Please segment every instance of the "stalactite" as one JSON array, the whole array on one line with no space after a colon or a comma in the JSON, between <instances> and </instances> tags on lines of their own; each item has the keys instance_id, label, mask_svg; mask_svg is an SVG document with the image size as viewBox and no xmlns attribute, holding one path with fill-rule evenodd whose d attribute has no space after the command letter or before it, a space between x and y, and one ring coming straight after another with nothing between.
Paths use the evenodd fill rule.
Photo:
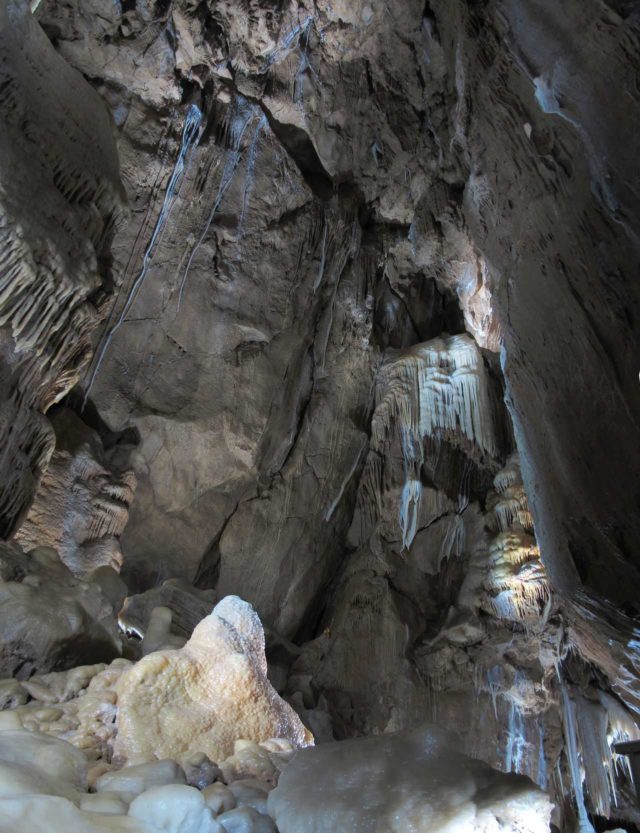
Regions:
<instances>
[{"instance_id":1,"label":"stalactite","mask_svg":"<svg viewBox=\"0 0 640 833\"><path fill-rule=\"evenodd\" d=\"M238 95L232 107L232 114L226 128L228 135L229 147L226 152L224 164L215 198L202 230L191 251L183 272L178 294L177 308L178 312L181 306L188 277L194 257L200 248L206 237L224 197L232 184L241 158L241 143L248 126L257 113L257 107L248 103L244 98Z\"/></svg>"},{"instance_id":2,"label":"stalactite","mask_svg":"<svg viewBox=\"0 0 640 833\"><path fill-rule=\"evenodd\" d=\"M245 180L240 218L238 224L238 233L239 237L243 236L248 207L248 201L254 185L255 171L258 155L259 142L261 135L268 127L268 119L264 113L258 121L249 146L245 176Z\"/></svg>"},{"instance_id":3,"label":"stalactite","mask_svg":"<svg viewBox=\"0 0 640 833\"><path fill-rule=\"evenodd\" d=\"M590 803L595 813L608 818L611 812L611 797L615 802L615 773L612 766L611 751L607 739L608 715L599 703L590 701L580 695L574 695L574 709L578 734L580 755L584 771L584 787Z\"/></svg>"},{"instance_id":4,"label":"stalactite","mask_svg":"<svg viewBox=\"0 0 640 833\"><path fill-rule=\"evenodd\" d=\"M510 772L522 773L523 769L526 747L525 724L523 715L517 704L512 699L509 709L507 744L505 752L505 771Z\"/></svg>"},{"instance_id":5,"label":"stalactite","mask_svg":"<svg viewBox=\"0 0 640 833\"><path fill-rule=\"evenodd\" d=\"M496 532L490 544L486 566L487 572L483 584L484 591L481 601L482 608L497 618L515 621L525 624L533 624L540 621L541 615L551 597L551 592L533 533L533 523L520 473L518 454L513 453L506 465L494 478L495 496L488 501L491 512L490 524Z\"/></svg>"},{"instance_id":6,"label":"stalactite","mask_svg":"<svg viewBox=\"0 0 640 833\"><path fill-rule=\"evenodd\" d=\"M594 833L594 829L589 819L584 798L582 772L579 759L578 740L573 703L571 701L566 684L562 676L562 671L558 666L557 675L560 689L563 720L563 725L566 748L566 752L573 790L578 812L578 817L580 833Z\"/></svg>"},{"instance_id":7,"label":"stalactite","mask_svg":"<svg viewBox=\"0 0 640 833\"><path fill-rule=\"evenodd\" d=\"M420 446L424 437L446 438L453 442L468 441L466 447L473 456L486 455L493 457L497 454L497 448L484 366L480 352L470 336L463 335L439 338L425 344L413 347L397 358L384 365L379 374L377 399L382 405L376 408L372 425L372 437L376 445L381 445L396 419L410 437L412 445Z\"/></svg>"},{"instance_id":8,"label":"stalactite","mask_svg":"<svg viewBox=\"0 0 640 833\"><path fill-rule=\"evenodd\" d=\"M263 65L262 71L265 72L273 65L288 55L289 51L296 46L302 35L309 30L315 19L313 15L308 15L301 23L291 29L278 45L267 55Z\"/></svg>"},{"instance_id":9,"label":"stalactite","mask_svg":"<svg viewBox=\"0 0 640 833\"><path fill-rule=\"evenodd\" d=\"M393 459L395 448L399 448L402 462L403 480L398 505L398 518L403 549L409 549L415 537L422 495L421 468L425 460L425 442L431 443L436 450L445 442L464 451L466 457L462 465L458 502L458 511L463 512L469 500L469 482L474 465L482 461L492 461L498 452L485 368L481 354L471 338L463 335L439 338L391 355L379 370L376 385L376 404L371 426L371 446L382 459ZM367 496L376 493L375 481L384 489L380 474L374 475L377 465L371 455L362 479L370 485L361 491L359 498L362 516L375 516L371 506L365 507Z\"/></svg>"},{"instance_id":10,"label":"stalactite","mask_svg":"<svg viewBox=\"0 0 640 833\"><path fill-rule=\"evenodd\" d=\"M203 114L196 105L191 105L186 114L183 127L181 143L177 158L166 188L164 199L149 242L143 256L142 266L130 289L122 309L113 327L107 327L93 363L93 369L84 393L83 407L86 405L94 383L113 339L123 324L143 285L158 243L180 191L192 153L198 142L200 137Z\"/></svg>"}]
</instances>

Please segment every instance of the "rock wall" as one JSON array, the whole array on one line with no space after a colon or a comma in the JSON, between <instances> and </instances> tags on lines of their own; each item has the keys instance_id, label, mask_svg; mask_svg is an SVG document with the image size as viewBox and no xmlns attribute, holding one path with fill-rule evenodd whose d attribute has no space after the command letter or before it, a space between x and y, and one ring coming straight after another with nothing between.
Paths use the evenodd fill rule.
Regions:
<instances>
[{"instance_id":1,"label":"rock wall","mask_svg":"<svg viewBox=\"0 0 640 833\"><path fill-rule=\"evenodd\" d=\"M335 570L367 438L367 392L382 348L404 346L465 327L483 348L502 351L509 400L544 557L555 585L569 595L578 580L615 600L636 581L630 543L637 532L638 510L628 481L638 462L618 452L637 429L638 392L633 330L638 300L632 279L637 253L634 159L630 157L636 118L622 102L611 111L607 89L624 89L634 101L628 67L637 47L637 17L631 10L600 5L555 7L495 1L475 5L358 3L278 8L256 5L248 19L242 4L227 3L201 13L178 1L156 13L148 2L100 16L51 3L37 13L62 55L93 79L114 113L134 220L115 242L121 287L85 385L113 428L134 421L143 438L134 463L141 486L126 537L140 586L178 574L192 579L204 555L210 581L220 568L227 592L252 555L242 531L251 525L264 530L266 544L257 543L256 561L268 572L288 574L301 549L317 565L303 609ZM283 628L293 632L301 621L258 569L254 599L270 618L283 602ZM301 525L287 505L290 490L318 508L318 518ZM327 473L308 468L295 458L327 458L331 460ZM453 317L447 291L458 297L463 320ZM339 492L347 507L324 519ZM136 66L132 82L122 86L126 66ZM580 31L580 44L569 50L570 33ZM307 438L306 422L313 416L316 437ZM272 570L269 540L279 540ZM600 571L602 547L612 567Z\"/></svg>"},{"instance_id":2,"label":"rock wall","mask_svg":"<svg viewBox=\"0 0 640 833\"><path fill-rule=\"evenodd\" d=\"M6 538L14 532L27 510L53 450L54 435L44 413L76 384L90 356L90 335L98 323L110 282L108 255L116 221L122 215L124 195L121 188L117 155L105 106L89 84L57 54L23 2L7 0L0 6L1 94L0 173L2 184L0 211L0 246L2 269L0 288L0 447L0 536Z\"/></svg>"},{"instance_id":3,"label":"rock wall","mask_svg":"<svg viewBox=\"0 0 640 833\"><path fill-rule=\"evenodd\" d=\"M635 479L639 467L638 418L640 411L637 358L639 292L635 276L638 260L638 164L632 149L640 118L632 68L638 61L639 14L632 5L611 3L498 2L475 4L430 3L434 54L446 65L452 95L455 83L454 144L467 172L462 201L465 221L487 263L503 337L502 355L508 395L542 553L554 585L569 596L578 583L636 612L637 563L633 544L640 524Z\"/></svg>"}]
</instances>

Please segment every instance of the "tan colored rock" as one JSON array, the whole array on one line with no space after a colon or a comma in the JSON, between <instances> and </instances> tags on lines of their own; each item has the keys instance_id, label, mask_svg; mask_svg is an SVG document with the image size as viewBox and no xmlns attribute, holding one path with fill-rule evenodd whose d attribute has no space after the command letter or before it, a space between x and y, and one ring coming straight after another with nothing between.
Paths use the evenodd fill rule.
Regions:
<instances>
[{"instance_id":1,"label":"tan colored rock","mask_svg":"<svg viewBox=\"0 0 640 833\"><path fill-rule=\"evenodd\" d=\"M180 650L166 650L148 655L122 676L117 686L118 696L117 736L114 746L114 760L135 764L160 758L170 758L180 762L197 751L203 753L215 762L232 754L237 738L247 738L258 742L274 737L289 739L295 746L307 746L313 739L288 704L281 700L268 681L262 628L255 610L237 597L225 597L196 628L187 644Z\"/></svg>"},{"instance_id":2,"label":"tan colored rock","mask_svg":"<svg viewBox=\"0 0 640 833\"><path fill-rule=\"evenodd\" d=\"M279 772L278 763L281 763L294 749L289 743L287 750L278 748L275 752L270 749L272 739L260 744L244 739L240 739L235 742L233 755L220 762L220 768L227 783L242 779L251 778L273 785L277 783Z\"/></svg>"},{"instance_id":3,"label":"tan colored rock","mask_svg":"<svg viewBox=\"0 0 640 833\"><path fill-rule=\"evenodd\" d=\"M136 484L134 471L116 471L108 463L103 445L97 433L90 428L70 409L61 409L51 418L56 435L56 448L48 468L43 477L31 508L15 539L27 549L37 546L49 546L57 550L62 561L75 575L86 576L101 567L108 566L119 572L123 559L119 539L127 522Z\"/></svg>"}]
</instances>

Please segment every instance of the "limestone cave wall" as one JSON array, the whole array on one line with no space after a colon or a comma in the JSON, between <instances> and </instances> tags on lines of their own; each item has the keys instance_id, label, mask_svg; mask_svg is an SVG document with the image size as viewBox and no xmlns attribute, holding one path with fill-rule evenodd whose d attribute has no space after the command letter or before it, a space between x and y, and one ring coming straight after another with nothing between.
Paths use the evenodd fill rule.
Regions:
<instances>
[{"instance_id":1,"label":"limestone cave wall","mask_svg":"<svg viewBox=\"0 0 640 833\"><path fill-rule=\"evenodd\" d=\"M412 729L426 720L457 732L464 753L532 779L553 797L555 823L564 829L591 816L638 824L632 781L612 744L638 738L638 564L640 437L637 343L640 169L637 160L640 13L633 2L522 0L219 0L42 0L38 5L6 0L0 12L3 274L0 292L1 380L0 532L3 536L0 620L32 622L9 640L4 674L22 679L89 661L140 661L126 679L159 671L157 648L192 658L213 601L237 595L253 606L265 628L269 679L319 741ZM42 643L38 595L49 571L53 587L68 585L64 630ZM7 684L5 706L23 705L48 694ZM242 652L261 656L261 629L241 626ZM111 729L99 749L105 760L119 744ZM121 683L122 725L134 714ZM44 717L40 730L63 736Z\"/></svg>"}]
</instances>

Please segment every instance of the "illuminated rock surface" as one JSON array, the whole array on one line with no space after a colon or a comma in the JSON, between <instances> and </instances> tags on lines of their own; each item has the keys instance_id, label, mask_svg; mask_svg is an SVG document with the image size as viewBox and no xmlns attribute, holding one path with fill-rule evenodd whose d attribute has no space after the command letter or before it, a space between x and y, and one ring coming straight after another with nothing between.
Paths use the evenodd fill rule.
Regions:
<instances>
[{"instance_id":1,"label":"illuminated rock surface","mask_svg":"<svg viewBox=\"0 0 640 833\"><path fill-rule=\"evenodd\" d=\"M199 623L186 645L178 651L159 651L146 656L121 676L117 684L117 734L114 745L114 755L119 761L134 764L160 758L170 758L182 762L188 754L203 753L215 761L232 755L235 739L245 738L258 742L277 736L287 739L295 746L309 745L314 740L289 705L282 700L268 682L263 633L259 618L251 606L236 597L227 597L215 607L213 612Z\"/></svg>"},{"instance_id":2,"label":"illuminated rock surface","mask_svg":"<svg viewBox=\"0 0 640 833\"><path fill-rule=\"evenodd\" d=\"M300 752L285 771L269 799L269 808L281 833L329 833L336 830L352 830L361 833L398 833L408 829L421 833L437 833L450 830L544 833L549 829L551 806L545 794L524 777L497 773L485 765L456 753L451 747L449 739L433 728L428 727L405 733L373 738L348 740Z\"/></svg>"}]
</instances>

